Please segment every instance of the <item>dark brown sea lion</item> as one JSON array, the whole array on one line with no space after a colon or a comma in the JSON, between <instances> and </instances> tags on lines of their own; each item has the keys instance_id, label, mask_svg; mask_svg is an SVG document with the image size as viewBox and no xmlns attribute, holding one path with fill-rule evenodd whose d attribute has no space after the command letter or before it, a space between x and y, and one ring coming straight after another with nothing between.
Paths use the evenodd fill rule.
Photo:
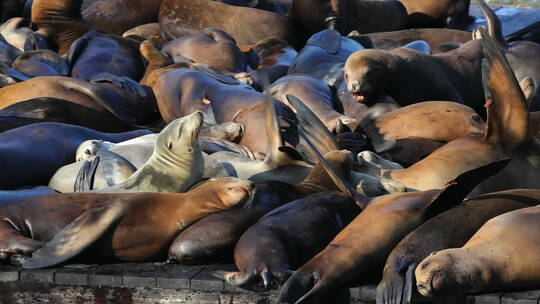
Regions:
<instances>
[{"instance_id":1,"label":"dark brown sea lion","mask_svg":"<svg viewBox=\"0 0 540 304\"><path fill-rule=\"evenodd\" d=\"M41 97L22 101L16 103L0 110L0 132L26 125L41 122L56 122L77 125L102 132L126 132L134 129L133 126L122 121L110 113L100 111L66 100L50 97Z\"/></svg>"},{"instance_id":2,"label":"dark brown sea lion","mask_svg":"<svg viewBox=\"0 0 540 304\"><path fill-rule=\"evenodd\" d=\"M485 222L494 217L513 210L529 207L540 202L540 190L509 190L504 191L491 193L469 199L460 205L431 219L405 237L392 251L386 261L383 273L383 277L377 288L377 303L410 303L412 293L415 285L414 271L419 263L432 252L452 248L462 247L467 241Z\"/></svg>"},{"instance_id":3,"label":"dark brown sea lion","mask_svg":"<svg viewBox=\"0 0 540 304\"><path fill-rule=\"evenodd\" d=\"M109 73L118 76L125 76L137 81L141 79L144 72L143 63L140 57L138 43L128 39L118 36L101 33L93 30L88 32L78 39L74 41L69 50L68 59L71 65L71 77L88 80L101 73Z\"/></svg>"},{"instance_id":4,"label":"dark brown sea lion","mask_svg":"<svg viewBox=\"0 0 540 304\"><path fill-rule=\"evenodd\" d=\"M434 252L420 263L415 272L418 291L424 296L436 299L444 298L451 299L470 293L480 293L534 289L539 287L540 277L540 270L538 261L540 256L540 239L536 232L540 227L540 207L536 206L513 211L500 215L490 220L479 229L463 247Z\"/></svg>"},{"instance_id":5,"label":"dark brown sea lion","mask_svg":"<svg viewBox=\"0 0 540 304\"><path fill-rule=\"evenodd\" d=\"M45 76L68 76L70 72L67 62L57 53L47 49L39 50L28 51L17 57L13 64L13 69L14 69L30 77Z\"/></svg>"},{"instance_id":6,"label":"dark brown sea lion","mask_svg":"<svg viewBox=\"0 0 540 304\"><path fill-rule=\"evenodd\" d=\"M427 55L407 48L399 48L388 51L371 49L358 51L350 56L345 64L344 71L348 89L353 95L357 101L372 105L375 97L383 95L388 95L396 100L400 105L404 106L421 101L438 100L454 101L468 105L478 113L482 114L483 95L481 74L482 52L479 41L470 41L457 49L446 53L434 55ZM418 75L410 78L411 74Z\"/></svg>"},{"instance_id":7,"label":"dark brown sea lion","mask_svg":"<svg viewBox=\"0 0 540 304\"><path fill-rule=\"evenodd\" d=\"M469 16L469 8L470 0L427 0L422 1L412 0L399 0L405 7L409 16L409 25L416 27L440 27L446 25L446 18L450 17L451 21L449 23L450 26L458 28L467 26L472 21L472 17Z\"/></svg>"},{"instance_id":8,"label":"dark brown sea lion","mask_svg":"<svg viewBox=\"0 0 540 304\"><path fill-rule=\"evenodd\" d=\"M211 27L218 28L230 34L237 42L240 46L247 45L253 45L262 39L275 36L288 42L293 46L300 47L304 41L303 34L297 26L292 18L257 9L233 6L218 2L206 0L164 0L161 5L159 16L159 22L163 30L169 37L176 38L180 36L184 33L200 33L206 28Z\"/></svg>"},{"instance_id":9,"label":"dark brown sea lion","mask_svg":"<svg viewBox=\"0 0 540 304\"><path fill-rule=\"evenodd\" d=\"M237 73L246 71L248 67L247 59L237 45L235 40L227 33L219 29L213 28L205 28L202 34L188 34L164 44L161 50L163 53L169 55L175 62L175 57L179 55L190 59L197 63L201 63L215 68L225 73Z\"/></svg>"},{"instance_id":10,"label":"dark brown sea lion","mask_svg":"<svg viewBox=\"0 0 540 304\"><path fill-rule=\"evenodd\" d=\"M440 187L452 176L465 171L474 166L478 166L499 159L512 156L512 163L500 173L483 183L475 190L474 194L479 194L509 189L522 188L539 188L536 168L540 163L538 152L540 143L531 134L529 126L529 117L526 99L502 52L484 29L479 28L483 31L481 40L486 58L485 71L485 82L488 90L486 103L488 115L487 130L483 135L461 137L444 145L419 162L406 169L381 172L382 176L399 181L411 189L423 190ZM521 83L525 87L531 83L526 79Z\"/></svg>"},{"instance_id":11,"label":"dark brown sea lion","mask_svg":"<svg viewBox=\"0 0 540 304\"><path fill-rule=\"evenodd\" d=\"M211 180L187 193L175 194L151 193L117 194L81 193L67 194L58 194L28 199L4 206L0 212L4 214L1 228L3 237L0 247L5 259L13 254L27 256L32 254L32 258L24 264L26 268L43 268L63 262L87 249L90 257L97 257L102 260L139 261L164 260L169 245L180 231L198 219L213 212L219 211L247 201L252 196L254 187L251 182L229 178L221 178ZM32 232L28 233L27 226L20 226L24 222L31 223Z\"/></svg>"},{"instance_id":12,"label":"dark brown sea lion","mask_svg":"<svg viewBox=\"0 0 540 304\"><path fill-rule=\"evenodd\" d=\"M182 232L175 240L170 248L169 259L184 263L191 263L215 261L223 261L230 262L235 244L245 231L262 216L280 205L315 193L339 190L325 171L323 165L319 163L301 183L294 185L278 181L270 181L256 184L257 192L250 208L239 210L228 210L211 215L202 219ZM332 151L324 156L340 176L346 176L352 168L352 159L347 151Z\"/></svg>"},{"instance_id":13,"label":"dark brown sea lion","mask_svg":"<svg viewBox=\"0 0 540 304\"><path fill-rule=\"evenodd\" d=\"M320 193L290 202L269 212L246 231L238 241L234 253L236 266L240 271L226 273L225 277L228 282L236 286L245 288L260 281L265 289L283 284L292 274L294 269L298 268L320 251L349 223L354 219L361 210L348 196L337 193Z\"/></svg>"},{"instance_id":14,"label":"dark brown sea lion","mask_svg":"<svg viewBox=\"0 0 540 304\"><path fill-rule=\"evenodd\" d=\"M374 1L344 0L295 0L292 5L291 14L298 19L301 24L310 35L314 34L328 27L332 28L345 35L354 30L356 30L361 33L366 33L392 31L403 29L407 26L407 12L403 4L398 1Z\"/></svg>"},{"instance_id":15,"label":"dark brown sea lion","mask_svg":"<svg viewBox=\"0 0 540 304\"><path fill-rule=\"evenodd\" d=\"M445 52L449 50L448 48L453 45L456 48L472 39L471 33L467 31L456 30L452 29L438 29L425 28L421 29L410 29L398 31L384 32L348 36L351 38L357 40L367 38L373 43L374 48L379 49L388 50L401 47L413 41L422 40L428 43L431 49L433 54Z\"/></svg>"},{"instance_id":16,"label":"dark brown sea lion","mask_svg":"<svg viewBox=\"0 0 540 304\"><path fill-rule=\"evenodd\" d=\"M0 158L4 160L4 166L0 173L0 189L10 189L25 186L46 184L56 170L62 166L72 162L75 157L75 152L80 143L89 139L100 139L117 142L150 133L149 131L141 130L117 134L103 133L82 127L59 123L37 123L10 130L0 133ZM28 149L31 145L34 149ZM32 168L32 170L25 169Z\"/></svg>"},{"instance_id":17,"label":"dark brown sea lion","mask_svg":"<svg viewBox=\"0 0 540 304\"><path fill-rule=\"evenodd\" d=\"M411 231L430 218L459 204L468 193L480 182L499 171L508 164L508 159L499 162L475 169L459 176L448 184L447 188L416 192L385 195L370 199L364 196L363 203L366 208L344 229L336 236L326 248L297 270L289 279L280 291L279 298L279 303L322 303L324 298L337 289L352 283L365 283L375 279L379 276L386 258L396 244Z\"/></svg>"}]
</instances>

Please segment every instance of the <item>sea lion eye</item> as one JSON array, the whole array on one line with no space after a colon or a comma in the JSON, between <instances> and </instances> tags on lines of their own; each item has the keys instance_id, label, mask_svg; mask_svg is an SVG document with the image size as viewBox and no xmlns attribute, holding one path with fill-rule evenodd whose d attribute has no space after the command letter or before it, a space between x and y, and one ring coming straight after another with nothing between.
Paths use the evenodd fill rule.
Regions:
<instances>
[{"instance_id":1,"label":"sea lion eye","mask_svg":"<svg viewBox=\"0 0 540 304\"><path fill-rule=\"evenodd\" d=\"M172 150L173 146L172 142L169 142L167 146L168 149L171 150Z\"/></svg>"},{"instance_id":2,"label":"sea lion eye","mask_svg":"<svg viewBox=\"0 0 540 304\"><path fill-rule=\"evenodd\" d=\"M480 116L479 116L475 114L474 116L473 114L472 118L471 116L472 120L476 121L480 121L481 120Z\"/></svg>"}]
</instances>

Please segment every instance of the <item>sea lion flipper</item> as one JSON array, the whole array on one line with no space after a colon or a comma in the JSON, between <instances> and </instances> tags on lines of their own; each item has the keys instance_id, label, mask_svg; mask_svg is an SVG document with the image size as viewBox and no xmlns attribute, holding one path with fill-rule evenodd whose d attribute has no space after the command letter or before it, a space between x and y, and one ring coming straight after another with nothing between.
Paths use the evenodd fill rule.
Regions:
<instances>
[{"instance_id":1,"label":"sea lion flipper","mask_svg":"<svg viewBox=\"0 0 540 304\"><path fill-rule=\"evenodd\" d=\"M342 36L335 30L331 29L327 29L313 35L307 42L308 46L309 45L317 46L325 50L330 54L334 54L338 53L341 48L341 40Z\"/></svg>"},{"instance_id":2,"label":"sea lion flipper","mask_svg":"<svg viewBox=\"0 0 540 304\"><path fill-rule=\"evenodd\" d=\"M90 82L108 82L114 85L119 88L127 90L137 95L142 98L147 98L148 94L141 85L129 77L125 76L120 76L106 72L100 73L94 76L90 79Z\"/></svg>"},{"instance_id":3,"label":"sea lion flipper","mask_svg":"<svg viewBox=\"0 0 540 304\"><path fill-rule=\"evenodd\" d=\"M293 95L287 94L286 97L289 103L295 108L299 122L298 124L300 132L305 135L322 155L334 150L339 150L339 147L334 137L331 133L315 114L299 99Z\"/></svg>"},{"instance_id":4,"label":"sea lion flipper","mask_svg":"<svg viewBox=\"0 0 540 304\"><path fill-rule=\"evenodd\" d=\"M97 168L100 161L100 156L97 155L92 158L84 161L79 171L75 180L74 187L74 192L87 192L92 190L93 188L94 179Z\"/></svg>"},{"instance_id":5,"label":"sea lion flipper","mask_svg":"<svg viewBox=\"0 0 540 304\"><path fill-rule=\"evenodd\" d=\"M463 173L448 183L446 187L434 198L426 208L424 215L426 219L428 219L448 210L461 203L466 196L479 184L491 176L494 175L503 169L510 163L511 159L510 158L506 158L476 168Z\"/></svg>"},{"instance_id":6,"label":"sea lion flipper","mask_svg":"<svg viewBox=\"0 0 540 304\"><path fill-rule=\"evenodd\" d=\"M35 269L53 266L64 262L80 253L87 248L104 234L109 228L114 223L121 218L125 211L123 204L117 202L109 204L100 204L85 211L72 222L55 235L52 239L34 253L31 258L23 263L23 268L28 269Z\"/></svg>"},{"instance_id":7,"label":"sea lion flipper","mask_svg":"<svg viewBox=\"0 0 540 304\"><path fill-rule=\"evenodd\" d=\"M478 0L478 4L481 11L485 18L487 23L488 31L490 35L498 45L501 48L508 48L508 44L504 38L502 31L502 26L500 20L493 10L489 6L484 0Z\"/></svg>"},{"instance_id":8,"label":"sea lion flipper","mask_svg":"<svg viewBox=\"0 0 540 304\"><path fill-rule=\"evenodd\" d=\"M412 263L408 268L405 275L405 284L403 288L402 302L398 304L411 304L413 286L416 286L416 283L414 279L414 272L417 266L417 263Z\"/></svg>"},{"instance_id":9,"label":"sea lion flipper","mask_svg":"<svg viewBox=\"0 0 540 304\"><path fill-rule=\"evenodd\" d=\"M478 29L482 35L481 41L485 58L482 67L484 89L486 97L487 117L487 129L485 133L485 139L489 144L503 147L510 150L521 144L531 137L529 127L529 113L526 99L512 70L503 52L498 46L495 40L487 34L485 28L479 27Z\"/></svg>"},{"instance_id":10,"label":"sea lion flipper","mask_svg":"<svg viewBox=\"0 0 540 304\"><path fill-rule=\"evenodd\" d=\"M203 64L193 64L193 67L197 70L205 74L214 79L226 84L233 85L238 85L241 83L237 79L229 75L223 73L215 69Z\"/></svg>"}]
</instances>

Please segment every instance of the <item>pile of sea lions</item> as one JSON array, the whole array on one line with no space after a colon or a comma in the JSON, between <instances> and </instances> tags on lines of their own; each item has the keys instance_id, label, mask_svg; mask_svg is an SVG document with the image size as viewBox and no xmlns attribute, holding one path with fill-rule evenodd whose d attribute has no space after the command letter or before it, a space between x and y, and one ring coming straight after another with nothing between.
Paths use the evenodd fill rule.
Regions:
<instances>
[{"instance_id":1,"label":"pile of sea lions","mask_svg":"<svg viewBox=\"0 0 540 304\"><path fill-rule=\"evenodd\" d=\"M540 288L540 162L540 85L540 47L530 27L508 42L496 13L482 0L477 2L488 23L470 32L464 30L471 21L468 0L219 0L166 0L158 1L96 0L2 0L0 8L0 263L20 265L27 269L50 267L64 263L157 262L190 264L235 263L238 271L214 273L233 285L255 291L279 289L279 303L346 303L348 286L377 283L377 304L409 303L415 293L443 302L461 302L466 294Z\"/></svg>"}]
</instances>

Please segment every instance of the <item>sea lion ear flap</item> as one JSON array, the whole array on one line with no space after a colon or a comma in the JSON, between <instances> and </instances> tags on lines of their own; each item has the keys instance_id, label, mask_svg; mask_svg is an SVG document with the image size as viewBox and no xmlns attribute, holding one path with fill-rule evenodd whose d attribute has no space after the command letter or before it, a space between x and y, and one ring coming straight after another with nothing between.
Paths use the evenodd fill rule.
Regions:
<instances>
[{"instance_id":1,"label":"sea lion ear flap","mask_svg":"<svg viewBox=\"0 0 540 304\"><path fill-rule=\"evenodd\" d=\"M331 151L338 150L340 149L334 137L326 127L314 113L299 99L293 95L285 94L288 101L295 109L297 118L299 122L298 125L299 133L302 134L309 139L316 149L323 155Z\"/></svg>"},{"instance_id":2,"label":"sea lion ear flap","mask_svg":"<svg viewBox=\"0 0 540 304\"><path fill-rule=\"evenodd\" d=\"M430 203L427 207L424 213L424 217L428 219L448 210L460 204L467 195L478 185L488 178L496 174L506 167L510 163L511 159L506 157L505 159L493 162L483 166L473 169L461 174L453 180L449 182L446 186Z\"/></svg>"},{"instance_id":3,"label":"sea lion ear flap","mask_svg":"<svg viewBox=\"0 0 540 304\"><path fill-rule=\"evenodd\" d=\"M307 45L311 45L319 47L325 50L330 54L337 54L341 48L341 39L342 37L340 33L335 30L331 29L326 29L311 36L307 42Z\"/></svg>"},{"instance_id":4,"label":"sea lion ear flap","mask_svg":"<svg viewBox=\"0 0 540 304\"><path fill-rule=\"evenodd\" d=\"M115 202L111 204L100 204L85 211L77 218L55 235L52 239L39 249L32 254L32 258L23 263L22 267L26 269L34 269L50 267L64 262L82 252L97 240L116 222L122 217L125 212L123 204Z\"/></svg>"},{"instance_id":5,"label":"sea lion ear flap","mask_svg":"<svg viewBox=\"0 0 540 304\"><path fill-rule=\"evenodd\" d=\"M486 29L482 27L477 27L483 38L480 40L482 45L485 58L482 65L482 73L485 95L486 95L487 121L487 130L485 133L485 140L492 145L502 146L508 149L512 149L526 140L530 136L529 129L529 113L525 97L505 56L494 39L487 34Z\"/></svg>"}]
</instances>

